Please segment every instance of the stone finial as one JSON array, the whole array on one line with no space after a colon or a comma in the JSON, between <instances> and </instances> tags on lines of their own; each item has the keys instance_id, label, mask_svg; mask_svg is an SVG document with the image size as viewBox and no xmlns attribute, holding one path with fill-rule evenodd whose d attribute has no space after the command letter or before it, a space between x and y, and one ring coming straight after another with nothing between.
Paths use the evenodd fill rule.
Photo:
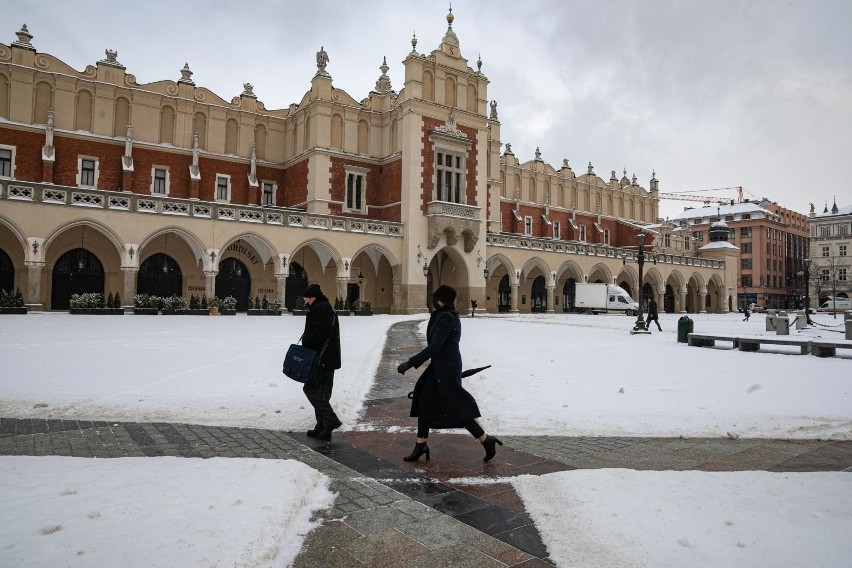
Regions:
<instances>
[{"instance_id":1,"label":"stone finial","mask_svg":"<svg viewBox=\"0 0 852 568\"><path fill-rule=\"evenodd\" d=\"M117 63L117 55L118 55L117 51L116 51L108 49L105 50L106 60L109 62L113 63Z\"/></svg>"},{"instance_id":2,"label":"stone finial","mask_svg":"<svg viewBox=\"0 0 852 568\"><path fill-rule=\"evenodd\" d=\"M567 159L563 159L562 168L565 169L571 169L569 164L569 160L566 158Z\"/></svg>"},{"instance_id":3,"label":"stone finial","mask_svg":"<svg viewBox=\"0 0 852 568\"><path fill-rule=\"evenodd\" d=\"M321 46L321 49L316 53L316 57L317 71L316 75L330 77L330 76L326 70L326 67L330 59L327 53L324 49L324 46Z\"/></svg>"},{"instance_id":4,"label":"stone finial","mask_svg":"<svg viewBox=\"0 0 852 568\"><path fill-rule=\"evenodd\" d=\"M449 8L449 13L447 14L446 19L448 23L448 30L452 30L452 24L454 20L454 16L452 13L452 9L451 2Z\"/></svg>"},{"instance_id":5,"label":"stone finial","mask_svg":"<svg viewBox=\"0 0 852 568\"><path fill-rule=\"evenodd\" d=\"M490 103L490 114L489 118L493 121L497 121L498 119L497 104L496 100L492 100Z\"/></svg>"},{"instance_id":6,"label":"stone finial","mask_svg":"<svg viewBox=\"0 0 852 568\"><path fill-rule=\"evenodd\" d=\"M535 161L538 162L542 162L540 148L538 147L536 147L535 154Z\"/></svg>"},{"instance_id":7,"label":"stone finial","mask_svg":"<svg viewBox=\"0 0 852 568\"><path fill-rule=\"evenodd\" d=\"M29 33L26 24L23 24L21 30L16 33L18 40L12 44L23 47L32 48L31 40L33 37L33 35Z\"/></svg>"},{"instance_id":8,"label":"stone finial","mask_svg":"<svg viewBox=\"0 0 852 568\"><path fill-rule=\"evenodd\" d=\"M610 181L617 181L616 173L615 170L612 170L611 172L611 176Z\"/></svg>"},{"instance_id":9,"label":"stone finial","mask_svg":"<svg viewBox=\"0 0 852 568\"><path fill-rule=\"evenodd\" d=\"M411 54L413 55L417 55L416 49L417 41L416 34L416 30L415 30L412 37L411 42L412 49Z\"/></svg>"},{"instance_id":10,"label":"stone finial","mask_svg":"<svg viewBox=\"0 0 852 568\"><path fill-rule=\"evenodd\" d=\"M181 70L181 79L177 82L186 84L195 85L191 78L193 74L188 65L186 61L184 66Z\"/></svg>"},{"instance_id":11,"label":"stone finial","mask_svg":"<svg viewBox=\"0 0 852 568\"><path fill-rule=\"evenodd\" d=\"M250 83L244 83L244 90L241 94L241 96L249 97L252 98L256 98L256 96L253 92L253 85Z\"/></svg>"},{"instance_id":12,"label":"stone finial","mask_svg":"<svg viewBox=\"0 0 852 568\"><path fill-rule=\"evenodd\" d=\"M392 90L391 86L391 82L387 72L389 68L386 61L386 57L383 57L383 62L379 69L380 69L382 73L376 82L375 91L381 94L386 94Z\"/></svg>"},{"instance_id":13,"label":"stone finial","mask_svg":"<svg viewBox=\"0 0 852 568\"><path fill-rule=\"evenodd\" d=\"M506 145L506 149L505 150L504 155L514 155L511 148L511 143L507 143Z\"/></svg>"},{"instance_id":14,"label":"stone finial","mask_svg":"<svg viewBox=\"0 0 852 568\"><path fill-rule=\"evenodd\" d=\"M481 74L481 69L482 65L481 54L479 54L478 57L476 64L477 64L477 74Z\"/></svg>"},{"instance_id":15,"label":"stone finial","mask_svg":"<svg viewBox=\"0 0 852 568\"><path fill-rule=\"evenodd\" d=\"M831 210L831 211L833 214L837 214L839 211L839 209L837 205L836 204L836 196L834 197L833 206Z\"/></svg>"},{"instance_id":16,"label":"stone finial","mask_svg":"<svg viewBox=\"0 0 852 568\"><path fill-rule=\"evenodd\" d=\"M631 185L636 186L637 184L637 178L635 174L635 172L632 176Z\"/></svg>"},{"instance_id":17,"label":"stone finial","mask_svg":"<svg viewBox=\"0 0 852 568\"><path fill-rule=\"evenodd\" d=\"M587 173L590 175L595 175L593 168L593 166L591 162L589 162L587 170Z\"/></svg>"}]
</instances>

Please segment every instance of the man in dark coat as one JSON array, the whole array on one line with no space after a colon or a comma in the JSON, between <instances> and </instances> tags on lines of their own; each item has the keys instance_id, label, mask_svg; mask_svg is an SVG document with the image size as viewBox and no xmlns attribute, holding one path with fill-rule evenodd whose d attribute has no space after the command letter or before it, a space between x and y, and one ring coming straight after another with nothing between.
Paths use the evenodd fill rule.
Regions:
<instances>
[{"instance_id":1,"label":"man in dark coat","mask_svg":"<svg viewBox=\"0 0 852 568\"><path fill-rule=\"evenodd\" d=\"M418 368L427 360L431 360L429 366L416 383L412 399L411 416L418 418L417 442L411 455L404 457L405 461L416 461L424 453L429 461L429 450L427 443L430 428L454 428L463 427L482 443L486 452L485 461L489 461L496 453L495 444L503 445L496 437L488 436L475 419L481 416L475 400L461 385L462 359L459 348L461 321L454 305L456 291L450 286L440 285L432 295L434 307L427 328L427 347L397 367L399 372L404 374L410 367Z\"/></svg>"},{"instance_id":2,"label":"man in dark coat","mask_svg":"<svg viewBox=\"0 0 852 568\"><path fill-rule=\"evenodd\" d=\"M659 323L658 314L658 305L655 300L651 298L648 303L648 311L646 321L646 330L650 331L650 322L653 321L655 322L657 326L659 331L662 331L661 327Z\"/></svg>"},{"instance_id":3,"label":"man in dark coat","mask_svg":"<svg viewBox=\"0 0 852 568\"><path fill-rule=\"evenodd\" d=\"M304 346L323 353L318 373L316 378L304 384L303 391L315 410L316 426L306 432L308 436L330 441L332 431L342 425L330 404L333 387L334 371L341 367L341 354L339 324L337 316L327 297L323 294L319 285L311 284L304 289L303 296L307 311L302 342Z\"/></svg>"}]
</instances>

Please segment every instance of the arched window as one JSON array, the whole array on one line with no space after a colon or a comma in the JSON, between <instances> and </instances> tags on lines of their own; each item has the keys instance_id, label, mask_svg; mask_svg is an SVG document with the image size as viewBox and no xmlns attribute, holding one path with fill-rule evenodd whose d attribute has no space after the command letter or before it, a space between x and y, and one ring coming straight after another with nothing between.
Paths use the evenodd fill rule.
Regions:
<instances>
[{"instance_id":1,"label":"arched window","mask_svg":"<svg viewBox=\"0 0 852 568\"><path fill-rule=\"evenodd\" d=\"M238 136L239 126L236 120L231 118L226 121L225 146L225 153L235 155L238 153Z\"/></svg>"},{"instance_id":2,"label":"arched window","mask_svg":"<svg viewBox=\"0 0 852 568\"><path fill-rule=\"evenodd\" d=\"M434 101L434 79L432 73L429 71L424 71L422 76L423 88L423 97L425 100Z\"/></svg>"},{"instance_id":3,"label":"arched window","mask_svg":"<svg viewBox=\"0 0 852 568\"><path fill-rule=\"evenodd\" d=\"M7 118L9 117L9 81L5 75L0 74L0 117Z\"/></svg>"},{"instance_id":4,"label":"arched window","mask_svg":"<svg viewBox=\"0 0 852 568\"><path fill-rule=\"evenodd\" d=\"M538 200L538 195L536 179L534 177L530 177L529 179L528 196L528 200L534 203L538 203L539 199Z\"/></svg>"},{"instance_id":5,"label":"arched window","mask_svg":"<svg viewBox=\"0 0 852 568\"><path fill-rule=\"evenodd\" d=\"M91 132L92 128L93 108L93 99L92 94L82 89L77 95L75 118L75 130L82 131L87 131Z\"/></svg>"},{"instance_id":6,"label":"arched window","mask_svg":"<svg viewBox=\"0 0 852 568\"><path fill-rule=\"evenodd\" d=\"M305 150L311 147L312 142L311 137L311 115L309 114L305 116L304 131L304 137L303 142L302 149Z\"/></svg>"},{"instance_id":7,"label":"arched window","mask_svg":"<svg viewBox=\"0 0 852 568\"><path fill-rule=\"evenodd\" d=\"M257 124L255 128L255 133L254 140L257 160L266 160L267 152L267 132L266 127L262 124Z\"/></svg>"},{"instance_id":8,"label":"arched window","mask_svg":"<svg viewBox=\"0 0 852 568\"><path fill-rule=\"evenodd\" d=\"M173 108L169 106L165 106L161 108L160 117L160 131L159 142L174 145L175 121L175 112Z\"/></svg>"},{"instance_id":9,"label":"arched window","mask_svg":"<svg viewBox=\"0 0 852 568\"><path fill-rule=\"evenodd\" d=\"M36 86L35 92L34 115L34 124L47 124L48 118L48 112L53 103L53 90L51 85L46 82L39 82Z\"/></svg>"},{"instance_id":10,"label":"arched window","mask_svg":"<svg viewBox=\"0 0 852 568\"><path fill-rule=\"evenodd\" d=\"M206 122L207 124L206 116L201 112L195 112L193 119L193 133L198 133L198 140L199 148L206 149Z\"/></svg>"},{"instance_id":11,"label":"arched window","mask_svg":"<svg viewBox=\"0 0 852 568\"><path fill-rule=\"evenodd\" d=\"M343 117L336 113L331 116L331 147L343 150Z\"/></svg>"},{"instance_id":12,"label":"arched window","mask_svg":"<svg viewBox=\"0 0 852 568\"><path fill-rule=\"evenodd\" d=\"M445 80L445 103L447 106L456 107L457 105L457 86L455 78L448 76Z\"/></svg>"},{"instance_id":13,"label":"arched window","mask_svg":"<svg viewBox=\"0 0 852 568\"><path fill-rule=\"evenodd\" d=\"M391 123L391 154L400 151L399 144L399 122L395 117Z\"/></svg>"},{"instance_id":14,"label":"arched window","mask_svg":"<svg viewBox=\"0 0 852 568\"><path fill-rule=\"evenodd\" d=\"M471 112L477 112L477 90L474 84L468 84L467 89L467 110Z\"/></svg>"},{"instance_id":15,"label":"arched window","mask_svg":"<svg viewBox=\"0 0 852 568\"><path fill-rule=\"evenodd\" d=\"M369 126L366 120L361 119L358 124L358 153L363 154L369 153Z\"/></svg>"},{"instance_id":16,"label":"arched window","mask_svg":"<svg viewBox=\"0 0 852 568\"><path fill-rule=\"evenodd\" d=\"M130 121L130 105L129 100L123 97L118 97L115 102L115 106L113 136L118 137L125 137L127 133L127 125Z\"/></svg>"},{"instance_id":17,"label":"arched window","mask_svg":"<svg viewBox=\"0 0 852 568\"><path fill-rule=\"evenodd\" d=\"M507 197L507 193L506 180L505 174L502 170L500 173L501 187L501 197Z\"/></svg>"}]
</instances>

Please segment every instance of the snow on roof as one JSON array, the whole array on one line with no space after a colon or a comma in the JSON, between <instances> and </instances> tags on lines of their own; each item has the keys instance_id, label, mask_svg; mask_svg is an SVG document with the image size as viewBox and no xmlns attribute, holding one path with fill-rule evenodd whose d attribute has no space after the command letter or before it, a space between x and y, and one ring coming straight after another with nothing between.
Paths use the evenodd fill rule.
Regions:
<instances>
[{"instance_id":1,"label":"snow on roof","mask_svg":"<svg viewBox=\"0 0 852 568\"><path fill-rule=\"evenodd\" d=\"M742 214L743 213L759 213L766 217L775 217L774 213L762 207L757 202L744 202L731 205L712 205L699 208L692 208L684 210L673 218L673 220L679 220L698 219L706 217L711 218L719 216Z\"/></svg>"},{"instance_id":2,"label":"snow on roof","mask_svg":"<svg viewBox=\"0 0 852 568\"><path fill-rule=\"evenodd\" d=\"M707 244L699 248L699 250L719 249L723 249L725 248L739 250L738 247L726 241L715 241Z\"/></svg>"},{"instance_id":3,"label":"snow on roof","mask_svg":"<svg viewBox=\"0 0 852 568\"><path fill-rule=\"evenodd\" d=\"M831 213L831 210L827 213L817 213L814 217L826 217L844 215L848 215L852 214L852 205L839 208L837 213Z\"/></svg>"}]
</instances>

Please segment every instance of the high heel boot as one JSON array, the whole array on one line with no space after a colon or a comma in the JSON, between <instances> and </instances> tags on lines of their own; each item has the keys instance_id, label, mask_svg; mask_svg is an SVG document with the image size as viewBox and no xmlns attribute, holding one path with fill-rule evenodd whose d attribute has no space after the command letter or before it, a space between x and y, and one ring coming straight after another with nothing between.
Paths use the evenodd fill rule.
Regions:
<instances>
[{"instance_id":1,"label":"high heel boot","mask_svg":"<svg viewBox=\"0 0 852 568\"><path fill-rule=\"evenodd\" d=\"M482 459L486 462L490 461L496 454L496 445L502 446L503 444L499 439L493 436L488 435L485 440L481 442L485 449L485 457Z\"/></svg>"},{"instance_id":2,"label":"high heel boot","mask_svg":"<svg viewBox=\"0 0 852 568\"><path fill-rule=\"evenodd\" d=\"M421 455L425 454L426 458L426 462L430 460L430 453L429 448L426 442L421 443L416 443L414 449L410 455L403 457L404 461L418 461Z\"/></svg>"}]
</instances>

